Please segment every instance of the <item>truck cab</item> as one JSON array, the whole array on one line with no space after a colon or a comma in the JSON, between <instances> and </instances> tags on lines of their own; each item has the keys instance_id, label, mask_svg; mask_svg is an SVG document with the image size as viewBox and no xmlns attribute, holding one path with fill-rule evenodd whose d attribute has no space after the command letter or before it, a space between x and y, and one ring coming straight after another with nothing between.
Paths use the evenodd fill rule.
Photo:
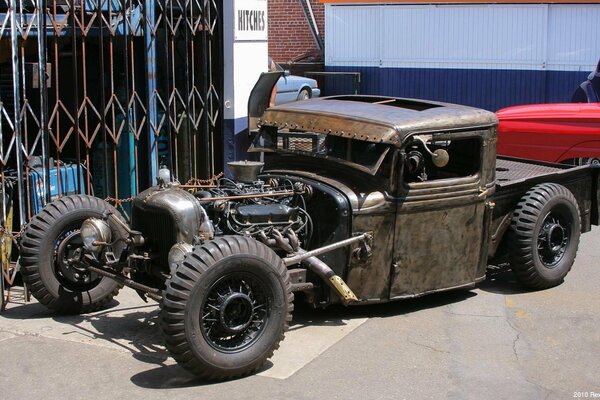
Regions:
<instances>
[{"instance_id":1,"label":"truck cab","mask_svg":"<svg viewBox=\"0 0 600 400\"><path fill-rule=\"evenodd\" d=\"M370 257L364 257L355 249L343 249L326 257L336 257L338 262L330 263L362 302L378 302L417 296L436 291L469 286L484 278L487 259L486 247L492 207L488 199L495 189L495 168L496 118L492 113L468 107L433 102L365 96L337 96L268 108L258 122L258 131L250 151L264 152L265 176L293 179L300 178L315 187L328 187L341 202L335 209L339 216L330 222L336 226L346 225L346 233L325 228L327 218L318 218L318 229L330 232L330 236L322 236L310 246L319 247L339 239L340 235L349 237L360 232L373 231L373 238Z\"/></svg>"}]
</instances>

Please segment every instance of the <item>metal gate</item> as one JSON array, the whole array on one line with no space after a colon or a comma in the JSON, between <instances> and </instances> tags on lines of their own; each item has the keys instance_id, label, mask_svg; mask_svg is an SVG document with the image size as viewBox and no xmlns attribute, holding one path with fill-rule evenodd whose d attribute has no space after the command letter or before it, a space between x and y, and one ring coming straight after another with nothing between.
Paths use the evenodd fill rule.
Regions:
<instances>
[{"instance_id":1,"label":"metal gate","mask_svg":"<svg viewBox=\"0 0 600 400\"><path fill-rule=\"evenodd\" d=\"M221 0L0 0L0 182L2 193L2 236L3 272L10 269L10 245L23 225L52 198L70 193L85 193L112 199L127 214L127 206L120 200L129 198L153 183L159 166L165 164L181 182L210 177L221 170L222 162L221 114L222 72L222 47Z\"/></svg>"}]
</instances>

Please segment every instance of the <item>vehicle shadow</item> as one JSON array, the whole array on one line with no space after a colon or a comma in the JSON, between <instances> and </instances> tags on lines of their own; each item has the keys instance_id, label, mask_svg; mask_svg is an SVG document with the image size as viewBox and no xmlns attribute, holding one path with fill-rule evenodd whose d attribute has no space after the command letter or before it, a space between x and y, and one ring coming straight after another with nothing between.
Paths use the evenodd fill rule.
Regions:
<instances>
[{"instance_id":1,"label":"vehicle shadow","mask_svg":"<svg viewBox=\"0 0 600 400\"><path fill-rule=\"evenodd\" d=\"M346 324L345 320L349 320L359 318L385 318L408 314L419 311L443 306L460 302L476 296L475 292L468 290L458 290L446 292L436 293L421 297L407 299L381 304L370 304L347 307L337 304L324 309L320 308L315 309L303 302L297 301L295 304L294 314L290 330L299 329L309 325L332 326L340 326Z\"/></svg>"},{"instance_id":2,"label":"vehicle shadow","mask_svg":"<svg viewBox=\"0 0 600 400\"><path fill-rule=\"evenodd\" d=\"M1 318L24 321L22 325L15 325L15 330L76 342L89 342L93 340L100 340L105 342L105 347L125 350L131 353L133 357L142 361L158 364L162 363L169 357L162 343L162 337L158 328L159 312L158 304L153 302L146 304L122 304L118 301L113 299L104 310L87 314L75 315L61 315L55 313L36 301L14 303L0 314Z\"/></svg>"},{"instance_id":3,"label":"vehicle shadow","mask_svg":"<svg viewBox=\"0 0 600 400\"><path fill-rule=\"evenodd\" d=\"M486 279L477 286L478 289L489 293L507 295L521 294L534 291L534 290L525 286L519 282L508 264L502 264L495 266L497 265L488 266L486 274Z\"/></svg>"},{"instance_id":4,"label":"vehicle shadow","mask_svg":"<svg viewBox=\"0 0 600 400\"><path fill-rule=\"evenodd\" d=\"M106 341L107 346L129 351L136 360L155 365L155 367L131 376L131 382L140 387L152 389L179 388L212 384L212 382L199 379L174 363L163 345L164 341L159 326L159 306L153 302L131 306L130 301L123 305L114 299L108 309L90 314L66 316L56 315L37 302L24 303L18 306L7 309L0 317L17 320L41 319L51 319L59 324L53 324L53 331L55 336L68 338L79 337L87 341L94 340ZM347 307L336 305L323 309L314 309L297 298L290 328L291 332L310 326L329 326L333 327L347 325L348 320L367 318L387 318L458 303L478 295L476 291L468 290L456 290L388 303ZM513 294L525 291L514 279L510 270L503 268L493 268L488 273L488 279L479 285L478 289L491 293L504 294ZM265 371L273 366L268 361L260 371Z\"/></svg>"},{"instance_id":5,"label":"vehicle shadow","mask_svg":"<svg viewBox=\"0 0 600 400\"><path fill-rule=\"evenodd\" d=\"M477 295L473 291L463 290L452 292L434 294L418 298L383 304L375 304L351 307L345 307L341 305L336 305L323 309L315 309L303 302L296 301L292 320L290 324L290 332L302 329L308 326L329 326L333 327L347 325L348 320L367 318L387 318L456 303ZM215 383L203 380L192 375L177 365L162 365L156 368L141 372L131 377L131 382L138 386L149 389L169 389L208 385ZM274 365L268 361L257 373L266 371Z\"/></svg>"}]
</instances>

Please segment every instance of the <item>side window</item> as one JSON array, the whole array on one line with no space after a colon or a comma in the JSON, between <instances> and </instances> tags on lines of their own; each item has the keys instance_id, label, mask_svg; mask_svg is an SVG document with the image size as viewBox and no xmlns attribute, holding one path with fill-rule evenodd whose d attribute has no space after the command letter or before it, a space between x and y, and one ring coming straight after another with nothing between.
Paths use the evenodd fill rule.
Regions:
<instances>
[{"instance_id":1,"label":"side window","mask_svg":"<svg viewBox=\"0 0 600 400\"><path fill-rule=\"evenodd\" d=\"M481 163L481 140L478 138L472 138L448 140L434 140L427 142L427 145L419 141L415 141L406 148L406 159L404 165L404 179L406 183L413 183L428 182L437 180L458 178L474 176L479 172ZM431 154L437 150L444 150L449 156L448 163L443 166L436 166Z\"/></svg>"}]
</instances>

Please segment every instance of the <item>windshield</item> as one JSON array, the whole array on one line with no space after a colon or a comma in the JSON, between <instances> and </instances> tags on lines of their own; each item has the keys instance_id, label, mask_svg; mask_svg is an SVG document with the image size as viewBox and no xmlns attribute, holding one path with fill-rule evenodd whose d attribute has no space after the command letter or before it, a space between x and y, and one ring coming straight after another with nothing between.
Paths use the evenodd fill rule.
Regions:
<instances>
[{"instance_id":1,"label":"windshield","mask_svg":"<svg viewBox=\"0 0 600 400\"><path fill-rule=\"evenodd\" d=\"M254 152L271 152L300 154L313 157L332 159L375 175L389 149L389 145L381 143L376 143L310 132L298 132L286 130L275 131L261 130L255 138L249 151Z\"/></svg>"}]
</instances>

